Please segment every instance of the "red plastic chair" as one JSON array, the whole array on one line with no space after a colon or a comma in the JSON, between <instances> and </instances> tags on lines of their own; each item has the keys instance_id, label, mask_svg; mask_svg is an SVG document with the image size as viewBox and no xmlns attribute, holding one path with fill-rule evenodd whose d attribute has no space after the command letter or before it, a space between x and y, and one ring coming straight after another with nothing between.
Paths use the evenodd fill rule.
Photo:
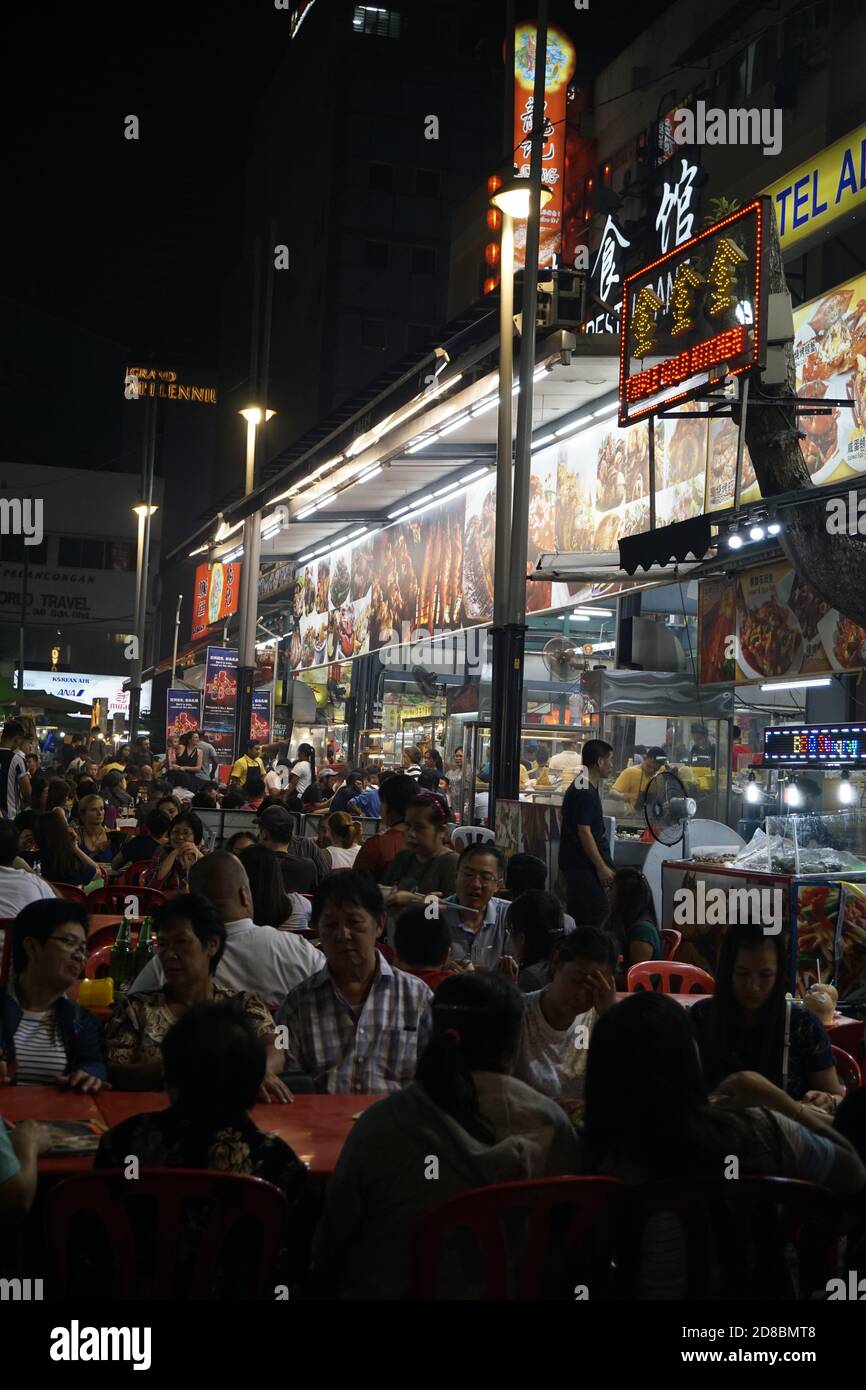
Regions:
<instances>
[{"instance_id":1,"label":"red plastic chair","mask_svg":"<svg viewBox=\"0 0 866 1390\"><path fill-rule=\"evenodd\" d=\"M663 960L669 961L674 959L682 941L682 933L673 928L662 928L660 933L662 942L663 952Z\"/></svg>"},{"instance_id":2,"label":"red plastic chair","mask_svg":"<svg viewBox=\"0 0 866 1390\"><path fill-rule=\"evenodd\" d=\"M710 973L689 964L666 960L640 962L629 969L627 976L627 991L632 992L647 990L670 994L713 994L715 982Z\"/></svg>"},{"instance_id":3,"label":"red plastic chair","mask_svg":"<svg viewBox=\"0 0 866 1390\"><path fill-rule=\"evenodd\" d=\"M599 1298L609 1277L614 1221L613 1205L624 1186L614 1179L597 1177L558 1177L499 1184L470 1190L428 1211L420 1220L413 1243L415 1298L427 1300L452 1297L439 1272L447 1248L458 1237L462 1254L468 1233L479 1255L471 1267L479 1272L479 1300L540 1300L556 1296L573 1298L575 1282L585 1282Z\"/></svg>"},{"instance_id":4,"label":"red plastic chair","mask_svg":"<svg viewBox=\"0 0 866 1390\"><path fill-rule=\"evenodd\" d=\"M51 882L50 886L58 892L61 898L69 901L87 905L94 895L86 895L82 889L78 886L60 882Z\"/></svg>"},{"instance_id":5,"label":"red plastic chair","mask_svg":"<svg viewBox=\"0 0 866 1390\"><path fill-rule=\"evenodd\" d=\"M151 867L152 860L148 859L141 861L137 861L127 865L123 870L112 886L141 886L142 874Z\"/></svg>"},{"instance_id":6,"label":"red plastic chair","mask_svg":"<svg viewBox=\"0 0 866 1390\"><path fill-rule=\"evenodd\" d=\"M94 912L119 912L123 915L126 899L131 896L137 898L141 909L150 910L168 901L168 896L163 891L150 887L141 887L134 885L122 886L114 885L98 890L89 896L88 903L89 909Z\"/></svg>"},{"instance_id":7,"label":"red plastic chair","mask_svg":"<svg viewBox=\"0 0 866 1390\"><path fill-rule=\"evenodd\" d=\"M848 1092L860 1087L862 1083L861 1067L853 1056L835 1045L831 1045L838 1078Z\"/></svg>"},{"instance_id":8,"label":"red plastic chair","mask_svg":"<svg viewBox=\"0 0 866 1390\"><path fill-rule=\"evenodd\" d=\"M664 1279L669 1279L674 1243L678 1235L683 1248L675 1270L683 1280L682 1292L665 1295L697 1300L809 1299L818 1289L825 1297L827 1280L836 1274L844 1208L835 1196L824 1188L798 1180L744 1175L735 1180L719 1179L680 1180L627 1187L621 1198L622 1223L617 1248L617 1297L629 1301L660 1296L643 1282L651 1277L652 1253L662 1245L672 1253L665 1258Z\"/></svg>"},{"instance_id":9,"label":"red plastic chair","mask_svg":"<svg viewBox=\"0 0 866 1390\"><path fill-rule=\"evenodd\" d=\"M216 1272L233 1275L242 1298L273 1299L275 1263L284 1235L287 1202L277 1187L254 1176L200 1170L144 1169L133 1183L119 1169L78 1176L60 1183L47 1194L45 1205L46 1240L57 1279L57 1297L69 1298L82 1291L74 1255L94 1239L111 1297L124 1300L210 1299L221 1296L213 1291ZM254 1233L252 1245L251 1259L238 1262L237 1237ZM177 1251L188 1247L189 1258L180 1269ZM195 1202L195 1221L186 1219L185 1206ZM151 1256L147 1262L140 1260L145 1240Z\"/></svg>"},{"instance_id":10,"label":"red plastic chair","mask_svg":"<svg viewBox=\"0 0 866 1390\"><path fill-rule=\"evenodd\" d=\"M86 958L85 967L85 979L91 979L103 978L108 975L113 945L103 945L90 952Z\"/></svg>"}]
</instances>

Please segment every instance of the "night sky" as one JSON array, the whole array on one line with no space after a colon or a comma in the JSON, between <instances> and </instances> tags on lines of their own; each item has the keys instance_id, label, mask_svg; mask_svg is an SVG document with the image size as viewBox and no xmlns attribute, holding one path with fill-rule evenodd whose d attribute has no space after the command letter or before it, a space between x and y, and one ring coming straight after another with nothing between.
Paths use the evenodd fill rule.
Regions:
<instances>
[{"instance_id":1,"label":"night sky","mask_svg":"<svg viewBox=\"0 0 866 1390\"><path fill-rule=\"evenodd\" d=\"M1 88L4 181L0 291L127 345L136 354L209 367L217 362L220 284L239 256L245 160L252 136L255 104L289 45L287 12L275 10L271 0L208 0L207 4L159 0L136 7L60 5L53 2L5 16ZM612 55L666 6L663 0L613 8L597 0L577 16L570 0L552 0L552 18L566 21L584 54ZM481 9L479 41L489 43L501 32L505 6L489 0ZM141 119L141 140L124 140L123 118L132 112ZM409 0L395 0L395 8L412 12ZM531 2L519 19L535 12Z\"/></svg>"}]
</instances>

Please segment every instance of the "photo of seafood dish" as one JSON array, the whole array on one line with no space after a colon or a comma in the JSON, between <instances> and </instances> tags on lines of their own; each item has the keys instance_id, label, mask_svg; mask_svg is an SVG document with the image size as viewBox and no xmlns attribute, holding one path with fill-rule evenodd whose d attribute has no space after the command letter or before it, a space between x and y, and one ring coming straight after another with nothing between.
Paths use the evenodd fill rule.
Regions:
<instances>
[{"instance_id":1,"label":"photo of seafood dish","mask_svg":"<svg viewBox=\"0 0 866 1390\"><path fill-rule=\"evenodd\" d=\"M310 668L314 663L316 655L315 646L315 632L313 626L308 623L303 631L301 641L301 664L303 668Z\"/></svg>"},{"instance_id":2,"label":"photo of seafood dish","mask_svg":"<svg viewBox=\"0 0 866 1390\"><path fill-rule=\"evenodd\" d=\"M801 668L803 652L803 636L792 612L782 605L774 593L751 608L743 595L742 588L737 586L737 609L740 662L747 674L757 676L783 676L794 673Z\"/></svg>"},{"instance_id":3,"label":"photo of seafood dish","mask_svg":"<svg viewBox=\"0 0 866 1390\"><path fill-rule=\"evenodd\" d=\"M311 627L314 635L315 661L317 665L324 663L326 658L326 648L328 628L328 617L322 617Z\"/></svg>"},{"instance_id":4,"label":"photo of seafood dish","mask_svg":"<svg viewBox=\"0 0 866 1390\"><path fill-rule=\"evenodd\" d=\"M418 590L418 581L410 546L414 549L414 542L408 527L400 526L381 532L375 539L373 568L374 580L371 595L371 603L373 611L374 646L393 641L392 634L401 635L403 622L410 623L414 621Z\"/></svg>"},{"instance_id":5,"label":"photo of seafood dish","mask_svg":"<svg viewBox=\"0 0 866 1390\"><path fill-rule=\"evenodd\" d=\"M819 300L818 307L808 321L809 326L817 337L826 334L829 329L840 320L847 310L853 295L853 287L834 291Z\"/></svg>"},{"instance_id":6,"label":"photo of seafood dish","mask_svg":"<svg viewBox=\"0 0 866 1390\"><path fill-rule=\"evenodd\" d=\"M830 608L818 624L824 651L833 670L851 670L866 666L866 632L849 618Z\"/></svg>"},{"instance_id":7,"label":"photo of seafood dish","mask_svg":"<svg viewBox=\"0 0 866 1390\"><path fill-rule=\"evenodd\" d=\"M781 599L786 602L798 621L806 646L806 656L821 644L819 625L830 608L829 604L812 590L803 578L792 570L789 575L790 583L790 593L786 593L787 579L782 581L777 588Z\"/></svg>"},{"instance_id":8,"label":"photo of seafood dish","mask_svg":"<svg viewBox=\"0 0 866 1390\"><path fill-rule=\"evenodd\" d=\"M699 589L700 617L699 627L700 635L700 683L709 683L734 680L735 675L735 662L726 653L729 636L735 631L736 615L736 594L735 585L727 579L711 579L701 584Z\"/></svg>"},{"instance_id":9,"label":"photo of seafood dish","mask_svg":"<svg viewBox=\"0 0 866 1390\"><path fill-rule=\"evenodd\" d=\"M706 465L707 447L707 424L704 419L688 419L688 411L684 409L682 419L665 421L666 438L664 464L660 478L660 487L673 486L699 477L703 483Z\"/></svg>"},{"instance_id":10,"label":"photo of seafood dish","mask_svg":"<svg viewBox=\"0 0 866 1390\"><path fill-rule=\"evenodd\" d=\"M728 418L709 421L709 466L708 470L709 510L714 510L732 504L735 490L738 431L733 419ZM748 449L744 446L741 483L741 501L752 500L760 496L754 471Z\"/></svg>"},{"instance_id":11,"label":"photo of seafood dish","mask_svg":"<svg viewBox=\"0 0 866 1390\"><path fill-rule=\"evenodd\" d=\"M626 499L626 486L625 471L626 449L625 439L614 433L609 433L603 439L598 450L596 496L596 508L603 511L619 506Z\"/></svg>"},{"instance_id":12,"label":"photo of seafood dish","mask_svg":"<svg viewBox=\"0 0 866 1390\"><path fill-rule=\"evenodd\" d=\"M626 435L626 454L624 470L625 480L626 502L639 501L648 495L649 455L648 426L644 423L629 428Z\"/></svg>"},{"instance_id":13,"label":"photo of seafood dish","mask_svg":"<svg viewBox=\"0 0 866 1390\"><path fill-rule=\"evenodd\" d=\"M373 573L373 540L371 538L360 542L353 550L351 557L351 594L353 601L362 598L369 592Z\"/></svg>"},{"instance_id":14,"label":"photo of seafood dish","mask_svg":"<svg viewBox=\"0 0 866 1390\"><path fill-rule=\"evenodd\" d=\"M370 606L368 602L361 601L354 604L354 655L360 655L367 651L368 647L370 612Z\"/></svg>"},{"instance_id":15,"label":"photo of seafood dish","mask_svg":"<svg viewBox=\"0 0 866 1390\"><path fill-rule=\"evenodd\" d=\"M493 607L493 560L495 517L495 489L489 486L482 500L480 510L468 517L465 532L465 547L462 559L462 587L465 616L472 621L492 617Z\"/></svg>"},{"instance_id":16,"label":"photo of seafood dish","mask_svg":"<svg viewBox=\"0 0 866 1390\"><path fill-rule=\"evenodd\" d=\"M339 608L344 604L348 597L350 589L350 574L346 556L342 553L337 559L333 569L330 588L330 603L335 608Z\"/></svg>"},{"instance_id":17,"label":"photo of seafood dish","mask_svg":"<svg viewBox=\"0 0 866 1390\"><path fill-rule=\"evenodd\" d=\"M591 548L594 525L591 492L584 473L580 474L569 467L564 451L558 461L555 527L555 549L563 551L585 551Z\"/></svg>"},{"instance_id":18,"label":"photo of seafood dish","mask_svg":"<svg viewBox=\"0 0 866 1390\"><path fill-rule=\"evenodd\" d=\"M304 580L301 574L295 580L292 593L292 615L295 620L300 620L304 615Z\"/></svg>"},{"instance_id":19,"label":"photo of seafood dish","mask_svg":"<svg viewBox=\"0 0 866 1390\"><path fill-rule=\"evenodd\" d=\"M798 427L807 438L800 441L800 447L810 476L819 472L829 460L833 459L837 452L839 411L837 407L832 407L827 414L801 414L798 418ZM822 381L810 383L799 388L797 394L802 397L811 398L823 398L827 391L827 384Z\"/></svg>"},{"instance_id":20,"label":"photo of seafood dish","mask_svg":"<svg viewBox=\"0 0 866 1390\"><path fill-rule=\"evenodd\" d=\"M328 662L333 662L337 657L339 640L338 621L338 614L339 610L331 610L328 617L326 652Z\"/></svg>"},{"instance_id":21,"label":"photo of seafood dish","mask_svg":"<svg viewBox=\"0 0 866 1390\"><path fill-rule=\"evenodd\" d=\"M447 511L444 516L433 524L428 534L421 567L414 624L431 631L459 627L463 603L461 576L464 557L463 510L462 504L458 509Z\"/></svg>"},{"instance_id":22,"label":"photo of seafood dish","mask_svg":"<svg viewBox=\"0 0 866 1390\"><path fill-rule=\"evenodd\" d=\"M330 559L323 559L318 561L315 606L315 611L320 614L327 614L329 609L328 599L330 580Z\"/></svg>"},{"instance_id":23,"label":"photo of seafood dish","mask_svg":"<svg viewBox=\"0 0 866 1390\"><path fill-rule=\"evenodd\" d=\"M354 606L350 603L346 603L339 608L335 615L335 627L338 643L337 657L348 658L355 655L355 617Z\"/></svg>"},{"instance_id":24,"label":"photo of seafood dish","mask_svg":"<svg viewBox=\"0 0 866 1390\"><path fill-rule=\"evenodd\" d=\"M310 615L315 611L316 603L316 588L314 580L314 569L312 565L308 565L305 569L304 574L304 609L305 615Z\"/></svg>"},{"instance_id":25,"label":"photo of seafood dish","mask_svg":"<svg viewBox=\"0 0 866 1390\"><path fill-rule=\"evenodd\" d=\"M854 370L848 382L848 397L854 401L853 413L854 422L860 430L866 430L866 358L861 354L857 354Z\"/></svg>"},{"instance_id":26,"label":"photo of seafood dish","mask_svg":"<svg viewBox=\"0 0 866 1390\"><path fill-rule=\"evenodd\" d=\"M618 548L618 541L622 531L623 517L617 513L612 513L600 518L596 527L594 538L594 550L601 552L616 552Z\"/></svg>"},{"instance_id":27,"label":"photo of seafood dish","mask_svg":"<svg viewBox=\"0 0 866 1390\"><path fill-rule=\"evenodd\" d=\"M297 670L301 663L301 634L299 622L294 622L292 629L290 643L289 661L293 670Z\"/></svg>"}]
</instances>

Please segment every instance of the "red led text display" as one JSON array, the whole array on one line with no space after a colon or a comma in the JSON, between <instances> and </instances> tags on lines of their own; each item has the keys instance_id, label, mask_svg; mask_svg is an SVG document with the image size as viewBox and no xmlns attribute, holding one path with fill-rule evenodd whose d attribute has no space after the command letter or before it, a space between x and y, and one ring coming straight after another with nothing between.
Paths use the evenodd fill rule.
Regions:
<instances>
[{"instance_id":1,"label":"red led text display","mask_svg":"<svg viewBox=\"0 0 866 1390\"><path fill-rule=\"evenodd\" d=\"M702 391L710 380L739 374L764 364L766 292L762 263L763 236L768 200L763 196L626 278L623 287L620 376L620 424L627 424Z\"/></svg>"}]
</instances>

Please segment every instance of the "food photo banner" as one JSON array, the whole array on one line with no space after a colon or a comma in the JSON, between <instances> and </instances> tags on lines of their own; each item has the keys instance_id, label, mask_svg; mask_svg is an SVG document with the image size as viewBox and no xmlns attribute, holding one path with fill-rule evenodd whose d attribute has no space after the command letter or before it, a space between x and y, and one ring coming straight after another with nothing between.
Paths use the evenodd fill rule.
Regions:
<instances>
[{"instance_id":1,"label":"food photo banner","mask_svg":"<svg viewBox=\"0 0 866 1390\"><path fill-rule=\"evenodd\" d=\"M199 691L178 688L168 690L166 697L166 735L180 737L184 734L200 728L201 695Z\"/></svg>"},{"instance_id":2,"label":"food photo banner","mask_svg":"<svg viewBox=\"0 0 866 1390\"><path fill-rule=\"evenodd\" d=\"M238 611L241 566L236 560L225 563L201 564L196 569L191 634L193 641Z\"/></svg>"},{"instance_id":3,"label":"food photo banner","mask_svg":"<svg viewBox=\"0 0 866 1390\"><path fill-rule=\"evenodd\" d=\"M233 746L236 714L238 651L234 649L208 646L207 650L202 720L202 732L215 749L218 763L227 764L233 761Z\"/></svg>"},{"instance_id":4,"label":"food photo banner","mask_svg":"<svg viewBox=\"0 0 866 1390\"><path fill-rule=\"evenodd\" d=\"M699 679L701 684L728 682L743 684L764 680L859 670L866 667L866 631L821 600L788 563L779 563L745 571L735 579L715 578L701 581L699 589Z\"/></svg>"}]
</instances>

